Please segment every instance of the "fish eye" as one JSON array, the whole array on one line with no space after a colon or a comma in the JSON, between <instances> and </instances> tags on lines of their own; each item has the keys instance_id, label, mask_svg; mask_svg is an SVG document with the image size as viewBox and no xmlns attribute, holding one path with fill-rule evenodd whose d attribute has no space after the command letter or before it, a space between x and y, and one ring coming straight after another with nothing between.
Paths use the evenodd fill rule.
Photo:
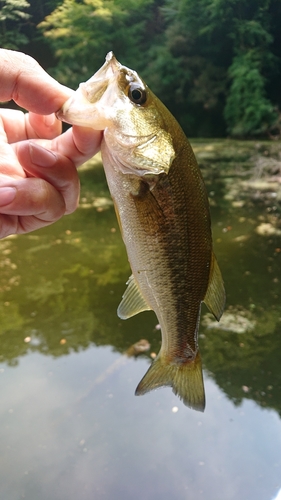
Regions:
<instances>
[{"instance_id":1,"label":"fish eye","mask_svg":"<svg viewBox=\"0 0 281 500\"><path fill-rule=\"evenodd\" d=\"M141 105L145 103L147 99L147 95L146 90L138 86L135 85L137 84L131 84L129 87L128 97L129 97L132 102L136 104Z\"/></svg>"}]
</instances>

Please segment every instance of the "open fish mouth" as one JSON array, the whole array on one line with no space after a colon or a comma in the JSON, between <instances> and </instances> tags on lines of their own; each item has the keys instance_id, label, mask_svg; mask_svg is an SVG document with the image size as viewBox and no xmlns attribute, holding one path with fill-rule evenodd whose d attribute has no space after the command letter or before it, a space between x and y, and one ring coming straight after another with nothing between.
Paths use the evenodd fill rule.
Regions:
<instances>
[{"instance_id":1,"label":"open fish mouth","mask_svg":"<svg viewBox=\"0 0 281 500\"><path fill-rule=\"evenodd\" d=\"M83 96L87 99L89 103L94 103L98 101L102 96L107 88L109 84L112 79L116 79L116 74L120 71L121 65L117 60L114 55L112 51L107 54L105 62L103 66L86 82L81 83L79 87Z\"/></svg>"},{"instance_id":2,"label":"open fish mouth","mask_svg":"<svg viewBox=\"0 0 281 500\"><path fill-rule=\"evenodd\" d=\"M109 52L106 57L106 60L104 64L87 82L82 82L72 97L67 100L62 107L56 114L57 118L67 123L82 126L88 126L96 129L97 130L103 130L108 124L104 117L104 109L109 106L108 99L99 107L98 104L104 95L110 84L116 81L117 75L120 70L121 65L114 56L113 52Z\"/></svg>"}]
</instances>

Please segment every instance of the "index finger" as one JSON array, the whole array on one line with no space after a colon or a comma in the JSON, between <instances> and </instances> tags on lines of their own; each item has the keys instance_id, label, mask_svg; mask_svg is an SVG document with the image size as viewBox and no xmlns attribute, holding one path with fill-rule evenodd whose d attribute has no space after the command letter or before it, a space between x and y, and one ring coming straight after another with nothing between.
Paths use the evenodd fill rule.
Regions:
<instances>
[{"instance_id":1,"label":"index finger","mask_svg":"<svg viewBox=\"0 0 281 500\"><path fill-rule=\"evenodd\" d=\"M0 101L8 101L12 99L19 105L24 108L35 113L42 114L49 114L58 110L73 91L60 84L47 73L43 69L32 57L20 52L4 49L0 49L0 70L1 78Z\"/></svg>"}]
</instances>

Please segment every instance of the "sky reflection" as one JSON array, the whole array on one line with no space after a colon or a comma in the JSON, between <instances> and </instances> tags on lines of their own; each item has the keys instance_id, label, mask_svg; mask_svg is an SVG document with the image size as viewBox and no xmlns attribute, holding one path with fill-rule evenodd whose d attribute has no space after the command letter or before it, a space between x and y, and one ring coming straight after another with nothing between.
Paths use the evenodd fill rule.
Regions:
<instances>
[{"instance_id":1,"label":"sky reflection","mask_svg":"<svg viewBox=\"0 0 281 500\"><path fill-rule=\"evenodd\" d=\"M281 500L281 489L280 489L277 494L274 498L273 500Z\"/></svg>"},{"instance_id":2,"label":"sky reflection","mask_svg":"<svg viewBox=\"0 0 281 500\"><path fill-rule=\"evenodd\" d=\"M21 359L18 368L3 367L1 388L0 435L2 450L0 458L0 482L5 500L24 498L31 500L44 500L117 498L128 499L189 499L199 498L232 500L239 499L271 500L281 486L281 423L276 411L260 409L253 401L244 401L241 406L235 407L210 378L206 378L207 407L204 415L188 409L166 388L141 397L134 397L135 386L147 367L146 359L130 360L98 384L93 382L120 356L109 348L94 348L54 360L39 354L31 354Z\"/></svg>"}]
</instances>

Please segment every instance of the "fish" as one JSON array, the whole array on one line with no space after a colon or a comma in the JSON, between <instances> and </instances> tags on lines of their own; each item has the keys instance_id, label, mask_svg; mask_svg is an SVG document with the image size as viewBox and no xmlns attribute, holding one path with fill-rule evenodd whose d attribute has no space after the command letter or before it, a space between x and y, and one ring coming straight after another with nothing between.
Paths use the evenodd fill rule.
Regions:
<instances>
[{"instance_id":1,"label":"fish","mask_svg":"<svg viewBox=\"0 0 281 500\"><path fill-rule=\"evenodd\" d=\"M154 310L161 328L162 341L159 353L138 385L135 394L139 396L159 387L170 386L186 406L202 412L205 407L205 392L198 338L201 304L205 303L218 322L225 306L225 291L222 276L213 249L210 214L207 191L191 145L177 121L136 72L118 62L113 53L109 52L102 67L87 81L83 82L57 113L58 118L70 124L90 127L104 131L101 146L101 156L109 189L114 203L116 213L132 272L117 312L120 319L127 319L145 310Z\"/></svg>"}]
</instances>

